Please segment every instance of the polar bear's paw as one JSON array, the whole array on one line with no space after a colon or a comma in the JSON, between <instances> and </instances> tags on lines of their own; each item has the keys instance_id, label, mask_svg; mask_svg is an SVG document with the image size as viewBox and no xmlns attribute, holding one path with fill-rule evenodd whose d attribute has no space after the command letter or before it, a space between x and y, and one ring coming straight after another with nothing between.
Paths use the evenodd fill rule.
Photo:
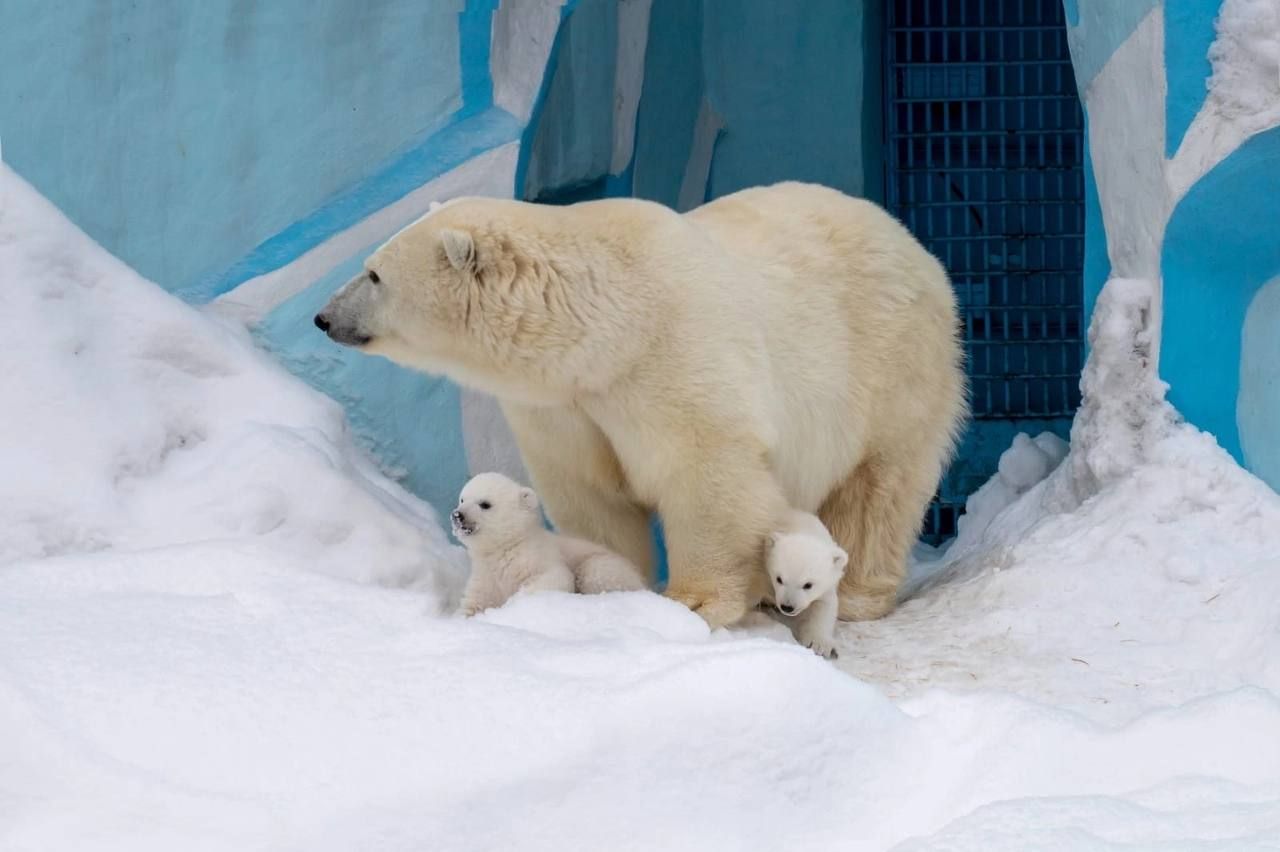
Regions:
<instances>
[{"instance_id":1,"label":"polar bear's paw","mask_svg":"<svg viewBox=\"0 0 1280 852\"><path fill-rule=\"evenodd\" d=\"M748 609L744 595L728 594L712 589L673 586L667 589L666 596L684 605L704 619L712 629L729 626L740 620L746 615Z\"/></svg>"}]
</instances>

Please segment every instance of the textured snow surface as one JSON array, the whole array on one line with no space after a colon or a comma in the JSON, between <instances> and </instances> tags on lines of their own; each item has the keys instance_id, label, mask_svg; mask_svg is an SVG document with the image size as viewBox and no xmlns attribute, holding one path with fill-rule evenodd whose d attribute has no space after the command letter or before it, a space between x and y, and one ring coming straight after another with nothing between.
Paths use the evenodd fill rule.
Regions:
<instances>
[{"instance_id":1,"label":"textured snow surface","mask_svg":"<svg viewBox=\"0 0 1280 852\"><path fill-rule=\"evenodd\" d=\"M1208 51L1213 73L1208 81L1209 97L1215 101L1224 116L1257 116L1259 126L1269 126L1280 119L1280 5L1273 0L1224 0L1215 27L1218 35Z\"/></svg>"},{"instance_id":2,"label":"textured snow surface","mask_svg":"<svg viewBox=\"0 0 1280 852\"><path fill-rule=\"evenodd\" d=\"M692 613L652 593L522 596L472 621L450 615L464 570L430 511L385 478L350 443L337 407L286 375L236 330L175 301L107 256L9 172L0 170L0 400L0 850L292 850L1265 849L1280 842L1280 500L1165 405L1144 330L1152 289L1145 281L1112 280L1099 300L1071 452L1046 437L1016 441L956 543L923 566L923 588L885 621L841 626L838 666L819 659L764 623L712 634Z\"/></svg>"}]
</instances>

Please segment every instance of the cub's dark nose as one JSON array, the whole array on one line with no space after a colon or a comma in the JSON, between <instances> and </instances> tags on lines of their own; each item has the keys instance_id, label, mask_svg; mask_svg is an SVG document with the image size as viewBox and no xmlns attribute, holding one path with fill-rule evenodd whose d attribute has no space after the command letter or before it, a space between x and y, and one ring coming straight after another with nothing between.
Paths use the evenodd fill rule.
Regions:
<instances>
[{"instance_id":1,"label":"cub's dark nose","mask_svg":"<svg viewBox=\"0 0 1280 852\"><path fill-rule=\"evenodd\" d=\"M794 611L794 607L790 605L779 605L780 611L785 614L792 614Z\"/></svg>"},{"instance_id":2,"label":"cub's dark nose","mask_svg":"<svg viewBox=\"0 0 1280 852\"><path fill-rule=\"evenodd\" d=\"M451 520L455 523L460 524L464 522L465 518L461 510L456 510L451 513Z\"/></svg>"},{"instance_id":3,"label":"cub's dark nose","mask_svg":"<svg viewBox=\"0 0 1280 852\"><path fill-rule=\"evenodd\" d=\"M322 314L317 314L314 319L314 324L322 331L327 332L330 328L330 321Z\"/></svg>"}]
</instances>

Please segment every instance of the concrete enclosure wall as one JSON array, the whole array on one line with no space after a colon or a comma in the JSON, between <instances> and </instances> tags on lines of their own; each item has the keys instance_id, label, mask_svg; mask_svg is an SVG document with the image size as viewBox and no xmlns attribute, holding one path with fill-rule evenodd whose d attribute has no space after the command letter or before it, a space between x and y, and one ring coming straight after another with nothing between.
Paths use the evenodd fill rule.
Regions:
<instances>
[{"instance_id":1,"label":"concrete enclosure wall","mask_svg":"<svg viewBox=\"0 0 1280 852\"><path fill-rule=\"evenodd\" d=\"M147 276L173 291L193 291L215 278L265 238L283 230L440 127L464 106L460 16L464 0L417 3L400 0L315 4L299 0L213 0L195 3L63 2L6 0L0 34L0 128L5 136L5 159L95 238Z\"/></svg>"},{"instance_id":2,"label":"concrete enclosure wall","mask_svg":"<svg viewBox=\"0 0 1280 852\"><path fill-rule=\"evenodd\" d=\"M1163 283L1157 313L1160 376L1170 384L1169 398L1190 421L1213 434L1222 446L1271 485L1280 489L1280 372L1275 340L1280 339L1280 124L1280 6L1271 0L1207 0L1196 2L1066 0L1073 59L1088 118L1091 165L1085 284L1092 300L1110 277L1144 278Z\"/></svg>"},{"instance_id":3,"label":"concrete enclosure wall","mask_svg":"<svg viewBox=\"0 0 1280 852\"><path fill-rule=\"evenodd\" d=\"M789 179L820 182L856 195L878 198L881 193L881 0L812 0L803 4L760 0L579 0L566 21L530 154L531 162L523 192L525 198L630 195L656 200L682 210L746 187Z\"/></svg>"}]
</instances>

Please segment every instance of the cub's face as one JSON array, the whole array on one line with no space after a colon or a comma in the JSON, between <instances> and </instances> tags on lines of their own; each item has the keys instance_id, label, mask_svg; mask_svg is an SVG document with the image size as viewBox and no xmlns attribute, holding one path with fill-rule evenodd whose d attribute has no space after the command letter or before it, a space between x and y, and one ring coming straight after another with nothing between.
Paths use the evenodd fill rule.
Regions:
<instances>
[{"instance_id":1,"label":"cub's face","mask_svg":"<svg viewBox=\"0 0 1280 852\"><path fill-rule=\"evenodd\" d=\"M798 533L774 533L767 541L767 553L766 564L776 606L784 615L795 616L808 608L813 602L838 586L848 559L847 553L834 543L815 536Z\"/></svg>"},{"instance_id":2,"label":"cub's face","mask_svg":"<svg viewBox=\"0 0 1280 852\"><path fill-rule=\"evenodd\" d=\"M507 544L528 534L530 530L540 527L539 503L535 492L500 474L494 473L483 473L472 478L463 488L456 507L450 516L454 537L468 548Z\"/></svg>"}]
</instances>

